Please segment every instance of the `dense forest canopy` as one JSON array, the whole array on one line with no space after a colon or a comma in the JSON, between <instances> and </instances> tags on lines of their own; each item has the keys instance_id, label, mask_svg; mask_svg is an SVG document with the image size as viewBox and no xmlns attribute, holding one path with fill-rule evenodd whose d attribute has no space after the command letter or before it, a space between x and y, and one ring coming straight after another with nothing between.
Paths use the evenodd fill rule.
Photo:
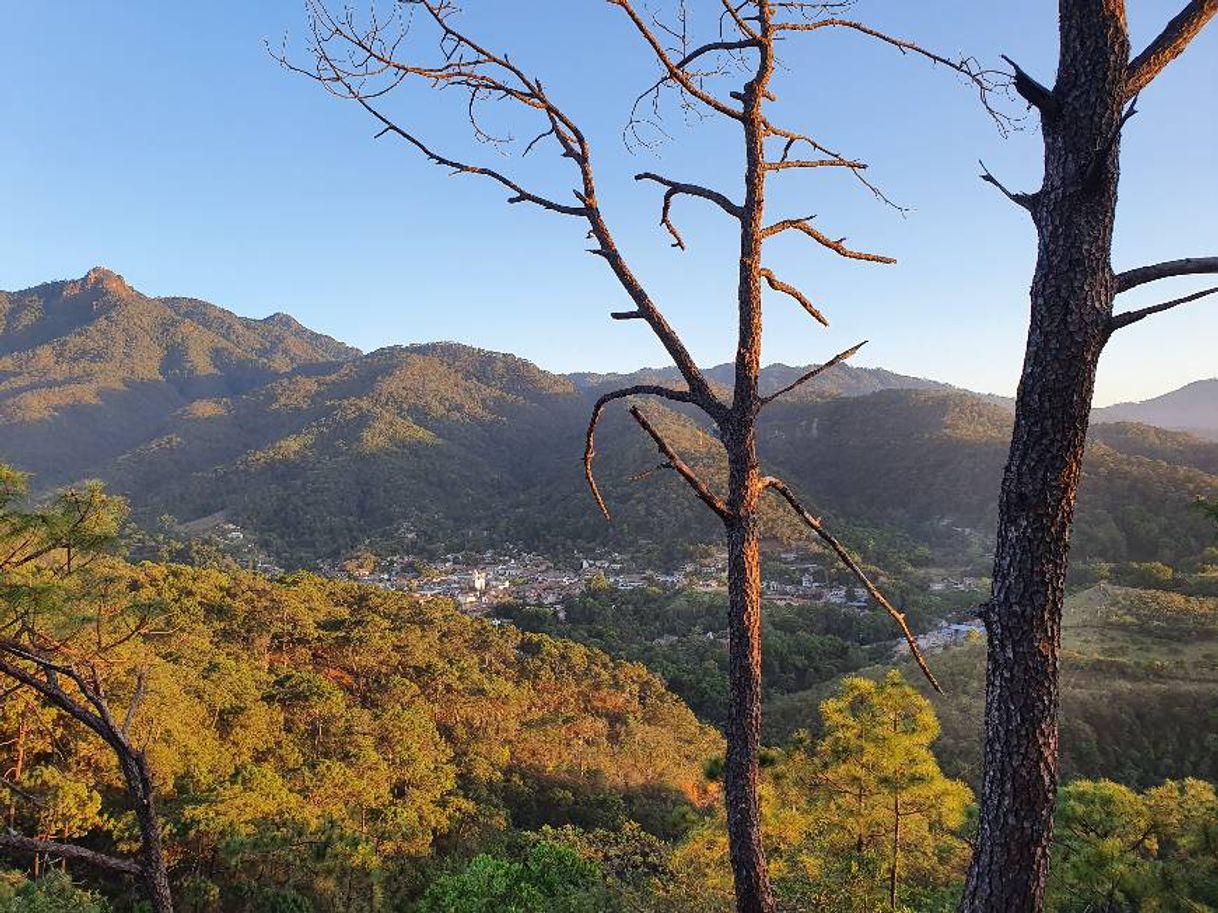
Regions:
<instances>
[{"instance_id":1,"label":"dense forest canopy","mask_svg":"<svg viewBox=\"0 0 1218 913\"><path fill-rule=\"evenodd\" d=\"M110 553L126 507L95 485L31 505L24 476L7 468L0 476L0 591L5 637L54 647L61 661L95 669L114 708L135 707L128 729L154 770L173 888L180 907L199 913L324 913L478 911L726 911L732 906L719 793L722 739L645 667L568 640L468 617L449 604L297 572L274 580L236 568L126 561ZM770 607L767 677L787 732L772 737L763 784L764 814L776 886L793 907L857 913L949 910L962 884L976 771L979 652L969 643L934 656L950 697L935 704L853 642L882 639L850 612ZM1089 776L1064 790L1051 910L1081 913L1102 897L1112 910L1195 910L1216 902L1212 849L1218 821L1212 746L1168 738L1210 711L1218 613L1214 598L1104 586L1080 594L1072 610L1065 734L1068 776ZM24 688L6 687L0 705L0 739L9 832L123 855L135 852L139 842L114 758L92 733ZM597 586L568 605L569 628L522 614L520 624L573 635L650 665L714 721L721 645L702 634L722 621L715 599ZM10 871L0 878L0 910L133 912L141 901L137 884L45 855L7 854ZM696 629L703 653L687 663L679 639L670 652L647 646L656 632ZM867 676L828 680L824 666Z\"/></svg>"}]
</instances>

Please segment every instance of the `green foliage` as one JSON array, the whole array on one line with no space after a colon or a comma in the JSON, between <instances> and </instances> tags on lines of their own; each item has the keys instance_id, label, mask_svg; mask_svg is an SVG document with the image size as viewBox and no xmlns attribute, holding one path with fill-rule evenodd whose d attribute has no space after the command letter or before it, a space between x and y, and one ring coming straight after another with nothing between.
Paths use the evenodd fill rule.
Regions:
<instances>
[{"instance_id":1,"label":"green foliage","mask_svg":"<svg viewBox=\"0 0 1218 913\"><path fill-rule=\"evenodd\" d=\"M1218 500L1212 500L1202 497L1198 497L1194 502L1194 507L1203 515L1208 517L1218 528Z\"/></svg>"},{"instance_id":2,"label":"green foliage","mask_svg":"<svg viewBox=\"0 0 1218 913\"><path fill-rule=\"evenodd\" d=\"M1194 777L1218 782L1218 753L1213 733L1218 731L1216 672L1218 668L1218 598L1189 596L1158 590L1138 590L1102 584L1068 598L1063 615L1061 738L1061 772L1064 780L1080 777L1109 779L1141 789L1168 779ZM964 643L934 655L931 662L947 694L934 697L944 734L935 750L949 774L980 786L986 650L983 643ZM911 662L903 660L901 667L924 693L930 693Z\"/></svg>"},{"instance_id":3,"label":"green foliage","mask_svg":"<svg viewBox=\"0 0 1218 913\"><path fill-rule=\"evenodd\" d=\"M1156 911L1163 913L1193 913L1218 907L1218 860L1213 851L1218 842L1218 798L1212 785L1198 780L1168 781L1141 794L1111 781L1080 781L1067 785L1059 795L1049 887L1049 909L1057 913L1080 913L1100 909L1113 913Z\"/></svg>"},{"instance_id":4,"label":"green foliage","mask_svg":"<svg viewBox=\"0 0 1218 913\"><path fill-rule=\"evenodd\" d=\"M30 880L17 873L0 873L0 913L109 913L110 908L100 896L89 891L76 887L68 876L62 873L54 872L35 880Z\"/></svg>"},{"instance_id":5,"label":"green foliage","mask_svg":"<svg viewBox=\"0 0 1218 913\"><path fill-rule=\"evenodd\" d=\"M880 682L848 677L837 694L821 704L823 738L814 741L804 733L765 773L762 790L764 832L776 891L792 909L814 909L837 913L868 913L889 909L893 887L899 909L928 910L945 899L963 877L968 848L963 834L971 792L964 784L944 778L930 749L939 729L931 705L894 672ZM721 816L679 847L673 859L674 877L658 890L678 909L717 911L731 908L731 884L726 862L726 844Z\"/></svg>"},{"instance_id":6,"label":"green foliage","mask_svg":"<svg viewBox=\"0 0 1218 913\"><path fill-rule=\"evenodd\" d=\"M630 830L633 821L673 840L687 830L712 794L701 768L721 744L650 672L583 646L469 618L449 604L298 573L278 583L246 572L110 560L93 550L71 574L50 554L1 572L0 624L54 640L67 657L93 658L116 715L141 691L129 724L130 739L144 748L155 777L177 891L208 911L378 911L418 895L440 860L491 844L517 828L572 824ZM14 829L30 835L77 840L124 855L138 846L114 757L74 720L20 694L0 703L0 761L17 788L6 797Z\"/></svg>"},{"instance_id":7,"label":"green foliage","mask_svg":"<svg viewBox=\"0 0 1218 913\"><path fill-rule=\"evenodd\" d=\"M486 855L477 856L460 874L442 876L434 881L418 905L419 913L601 913L611 911L610 899L603 886L598 868L568 847L542 842L533 846L520 861L510 861Z\"/></svg>"}]
</instances>

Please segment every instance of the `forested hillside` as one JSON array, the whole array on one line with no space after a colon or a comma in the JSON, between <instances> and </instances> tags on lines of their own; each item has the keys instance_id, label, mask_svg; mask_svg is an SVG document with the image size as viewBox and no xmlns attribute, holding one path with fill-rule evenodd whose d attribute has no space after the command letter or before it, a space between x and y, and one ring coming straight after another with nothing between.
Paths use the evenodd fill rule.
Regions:
<instances>
[{"instance_id":1,"label":"forested hillside","mask_svg":"<svg viewBox=\"0 0 1218 913\"><path fill-rule=\"evenodd\" d=\"M1195 777L1218 782L1218 709L1218 598L1100 584L1068 598L1063 622L1062 773L1065 778L1107 778L1135 788L1151 787L1165 778ZM934 698L944 731L937 752L947 772L978 787L981 771L980 738L984 705L985 644L979 637L934 654L931 662L947 694ZM803 723L806 708L824 693L824 688L776 699L767 722L772 739L781 740ZM930 691L916 677L912 661L899 665L924 693ZM865 674L881 675L886 663Z\"/></svg>"},{"instance_id":2,"label":"forested hillside","mask_svg":"<svg viewBox=\"0 0 1218 913\"><path fill-rule=\"evenodd\" d=\"M169 416L200 398L241 394L276 376L352 356L355 350L305 328L284 313L258 321L242 318L208 303L188 298L148 298L111 271L97 267L79 280L53 282L16 292L0 292L0 419L6 459L37 470L48 485L106 471L114 459L155 435Z\"/></svg>"},{"instance_id":3,"label":"forested hillside","mask_svg":"<svg viewBox=\"0 0 1218 913\"><path fill-rule=\"evenodd\" d=\"M262 548L287 566L302 566L364 546L387 551L516 545L556 553L610 546L659 565L716 536L716 525L669 472L658 471L654 446L619 409L610 409L598 438L598 470L615 522L606 525L587 494L580 460L592 401L610 382L666 379L664 371L618 377L552 375L518 358L447 343L393 347L362 355L281 315L255 322L188 298L145 298L107 270L94 270L84 278L0 296L0 456L33 473L37 487L94 475L130 498L134 517L146 525L167 514L185 522L224 517L253 532ZM807 395L769 409L759 429L763 458L861 546L894 535L954 557L988 546L1010 415L1004 405L933 382L841 365L805 388ZM1209 542L1206 521L1188 507L1196 497L1218 495L1218 459L1205 441L1140 425L1098 425L1084 475L1074 552L1080 560L1175 562L1195 557ZM723 479L720 449L706 426L653 400L643 404L686 459L713 479ZM777 508L770 513L769 533L776 538L804 536ZM764 390L787 383L796 369L776 364L762 373ZM710 370L713 382L731 380L721 368Z\"/></svg>"}]
</instances>

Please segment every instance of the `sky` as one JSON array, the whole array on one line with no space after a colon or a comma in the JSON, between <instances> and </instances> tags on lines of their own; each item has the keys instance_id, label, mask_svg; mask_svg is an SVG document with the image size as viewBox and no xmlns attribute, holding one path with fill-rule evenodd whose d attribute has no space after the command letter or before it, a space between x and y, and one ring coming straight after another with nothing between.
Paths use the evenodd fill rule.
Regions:
<instances>
[{"instance_id":1,"label":"sky","mask_svg":"<svg viewBox=\"0 0 1218 913\"><path fill-rule=\"evenodd\" d=\"M612 322L606 314L630 306L574 220L523 205L507 206L502 190L475 176L451 176L390 137L376 139L369 115L275 64L265 42L305 63L306 16L302 0L66 2L8 3L0 44L7 75L0 85L0 286L12 291L107 265L146 294L197 296L253 318L279 311L363 349L447 338L520 355L554 371L621 371L666 364L665 354L642 322ZM779 217L817 214L817 226L853 245L898 257L894 266L844 261L797 238L778 238L767 247L768 263L784 280L798 284L832 321L826 331L782 295L767 298L764 361L803 364L822 360L864 338L871 341L854 363L933 378L983 392L1014 393L1023 351L1035 237L1026 215L978 179L979 158L1015 190L1038 186L1041 150L1034 118L1004 137L981 108L974 90L949 71L854 35L827 30L788 41L776 83L775 119L871 166L867 174L909 212L884 207L840 168L778 175L769 184L769 210ZM634 99L655 77L654 64L621 13L603 0L465 0L464 21L469 29L536 75L594 142L599 197L627 259L702 364L731 360L735 347L734 240L722 214L698 200L680 199L672 210L689 250L674 250L660 227L658 189L631 179L640 170L713 185L740 196L740 137L715 119L690 118L670 103L649 148L629 148L622 135ZM1114 266L1119 269L1170 258L1218 253L1218 26L1213 26L1145 92L1126 131ZM1004 53L1050 84L1056 55L1056 5L1050 2L859 0L853 16L953 57L966 53L997 67ZM1218 306L1210 299L1144 321L1115 336L1101 364L1096 404L1148 398L1217 373ZM472 140L458 95L424 90L398 92L384 100L389 112L453 156L520 174L540 190L569 200L571 165L537 148L526 160ZM1181 3L1129 0L1135 47L1148 41ZM1119 307L1137 307L1202 288L1206 282L1180 278L1121 296ZM527 139L529 122L492 117L497 126ZM1018 99L998 99L1009 114L1025 113ZM719 7L713 0L690 0L695 11Z\"/></svg>"}]
</instances>

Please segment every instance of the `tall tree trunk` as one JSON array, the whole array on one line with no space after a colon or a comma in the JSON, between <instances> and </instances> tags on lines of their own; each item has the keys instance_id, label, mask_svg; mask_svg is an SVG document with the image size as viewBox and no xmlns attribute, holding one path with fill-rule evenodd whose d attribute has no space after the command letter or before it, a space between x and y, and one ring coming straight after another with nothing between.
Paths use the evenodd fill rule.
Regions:
<instances>
[{"instance_id":1,"label":"tall tree trunk","mask_svg":"<svg viewBox=\"0 0 1218 913\"><path fill-rule=\"evenodd\" d=\"M897 892L899 881L900 844L901 834L900 791L894 789L893 802L893 830L890 861L889 884L889 909L895 913L897 906Z\"/></svg>"},{"instance_id":2,"label":"tall tree trunk","mask_svg":"<svg viewBox=\"0 0 1218 913\"><path fill-rule=\"evenodd\" d=\"M757 793L762 706L760 578L758 518L756 512L760 486L755 437L751 421L746 429L725 439L729 455L729 505L735 515L727 523L729 614L729 687L730 697L725 778L729 843L738 913L773 913L774 903L763 847L760 809Z\"/></svg>"},{"instance_id":3,"label":"tall tree trunk","mask_svg":"<svg viewBox=\"0 0 1218 913\"><path fill-rule=\"evenodd\" d=\"M140 858L141 874L153 913L173 913L173 905L166 865L163 852L162 837L159 818L155 806L155 793L146 759L142 752L130 750L121 754L122 766L141 836L141 851Z\"/></svg>"},{"instance_id":4,"label":"tall tree trunk","mask_svg":"<svg viewBox=\"0 0 1218 913\"><path fill-rule=\"evenodd\" d=\"M1046 177L1030 208L1038 235L1038 257L1031 292L1031 319L1010 450L1001 489L992 596L983 613L988 639L984 771L979 835L961 908L965 913L1034 913L1042 911L1058 771L1059 648L1070 535L1098 361L1107 340L1115 290L1110 255L1118 173L1119 136L1129 48L1121 0L1061 0L1061 60L1052 99L1042 111Z\"/></svg>"}]
</instances>

